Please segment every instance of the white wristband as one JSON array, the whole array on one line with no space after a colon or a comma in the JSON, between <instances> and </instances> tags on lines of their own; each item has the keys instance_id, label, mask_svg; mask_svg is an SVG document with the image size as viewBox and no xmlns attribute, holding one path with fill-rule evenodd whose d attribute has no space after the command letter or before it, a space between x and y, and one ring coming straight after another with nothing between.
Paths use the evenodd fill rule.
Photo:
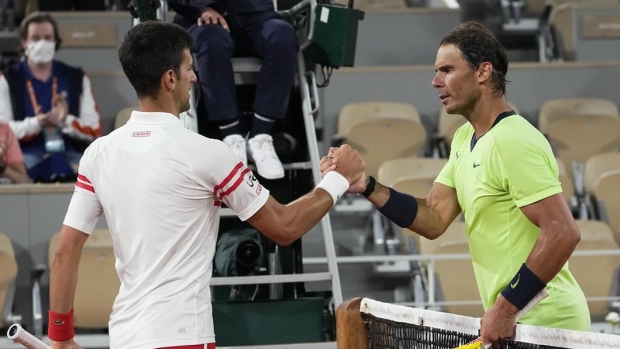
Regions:
<instances>
[{"instance_id":1,"label":"white wristband","mask_svg":"<svg viewBox=\"0 0 620 349\"><path fill-rule=\"evenodd\" d=\"M348 180L343 176L337 172L333 171L329 171L321 181L315 188L320 188L326 191L331 195L334 206L337 201L348 189L350 185Z\"/></svg>"}]
</instances>

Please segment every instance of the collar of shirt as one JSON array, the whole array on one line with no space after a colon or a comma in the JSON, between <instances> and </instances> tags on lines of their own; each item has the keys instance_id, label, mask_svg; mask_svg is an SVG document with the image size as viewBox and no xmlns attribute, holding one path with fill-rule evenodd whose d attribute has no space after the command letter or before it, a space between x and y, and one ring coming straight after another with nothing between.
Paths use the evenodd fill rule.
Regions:
<instances>
[{"instance_id":1,"label":"collar of shirt","mask_svg":"<svg viewBox=\"0 0 620 349\"><path fill-rule=\"evenodd\" d=\"M133 111L130 118L128 122L129 124L142 125L169 125L174 126L183 127L183 123L174 115L169 113L161 112L147 112Z\"/></svg>"}]
</instances>

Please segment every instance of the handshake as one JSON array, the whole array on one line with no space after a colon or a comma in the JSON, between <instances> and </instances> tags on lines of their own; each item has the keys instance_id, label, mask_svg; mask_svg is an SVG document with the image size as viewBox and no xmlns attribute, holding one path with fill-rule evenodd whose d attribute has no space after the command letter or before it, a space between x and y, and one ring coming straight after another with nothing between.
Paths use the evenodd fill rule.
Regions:
<instances>
[{"instance_id":1,"label":"handshake","mask_svg":"<svg viewBox=\"0 0 620 349\"><path fill-rule=\"evenodd\" d=\"M347 179L349 183L349 189L345 192L352 194L359 194L364 192L366 188L368 180L368 177L365 172L366 166L365 162L360 156L357 150L356 150L345 144L339 147L331 147L327 155L322 157L320 161L319 166L321 173L321 177L324 178L329 172L333 171L338 173Z\"/></svg>"}]
</instances>

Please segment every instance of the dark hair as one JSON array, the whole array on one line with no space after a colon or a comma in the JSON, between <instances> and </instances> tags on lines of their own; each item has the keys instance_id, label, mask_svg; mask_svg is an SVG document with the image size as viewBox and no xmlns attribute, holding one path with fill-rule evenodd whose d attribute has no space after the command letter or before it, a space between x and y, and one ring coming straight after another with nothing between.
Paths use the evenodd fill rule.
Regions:
<instances>
[{"instance_id":1,"label":"dark hair","mask_svg":"<svg viewBox=\"0 0 620 349\"><path fill-rule=\"evenodd\" d=\"M503 46L491 32L482 25L478 23L469 21L461 24L449 32L441 41L440 46L451 44L455 45L461 52L464 58L469 64L472 69L476 70L482 63L487 62L491 63L493 67L493 72L491 78L492 89L494 94L499 95L504 95L506 90L506 76L508 68L508 61L506 52Z\"/></svg>"},{"instance_id":2,"label":"dark hair","mask_svg":"<svg viewBox=\"0 0 620 349\"><path fill-rule=\"evenodd\" d=\"M45 12L33 12L24 18L20 24L19 32L20 38L23 42L27 40L28 36L29 25L33 23L52 23L53 29L55 40L55 49L58 50L62 41L62 40L59 34L57 22L53 18L51 15Z\"/></svg>"},{"instance_id":3,"label":"dark hair","mask_svg":"<svg viewBox=\"0 0 620 349\"><path fill-rule=\"evenodd\" d=\"M119 48L118 55L123 70L139 97L145 97L156 98L160 91L160 81L163 74L169 70L173 70L178 77L180 73L180 69L184 56L184 50L192 48L192 39L185 29L175 24L158 21L144 21L129 30Z\"/></svg>"}]
</instances>

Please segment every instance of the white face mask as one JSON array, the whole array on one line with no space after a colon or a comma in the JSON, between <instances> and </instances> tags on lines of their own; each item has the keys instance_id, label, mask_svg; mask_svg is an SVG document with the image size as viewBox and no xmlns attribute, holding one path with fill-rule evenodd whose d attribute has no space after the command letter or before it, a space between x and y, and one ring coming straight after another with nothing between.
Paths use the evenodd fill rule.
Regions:
<instances>
[{"instance_id":1,"label":"white face mask","mask_svg":"<svg viewBox=\"0 0 620 349\"><path fill-rule=\"evenodd\" d=\"M55 49L55 42L46 40L39 40L39 41L27 43L25 53L34 63L47 63L53 60Z\"/></svg>"}]
</instances>

